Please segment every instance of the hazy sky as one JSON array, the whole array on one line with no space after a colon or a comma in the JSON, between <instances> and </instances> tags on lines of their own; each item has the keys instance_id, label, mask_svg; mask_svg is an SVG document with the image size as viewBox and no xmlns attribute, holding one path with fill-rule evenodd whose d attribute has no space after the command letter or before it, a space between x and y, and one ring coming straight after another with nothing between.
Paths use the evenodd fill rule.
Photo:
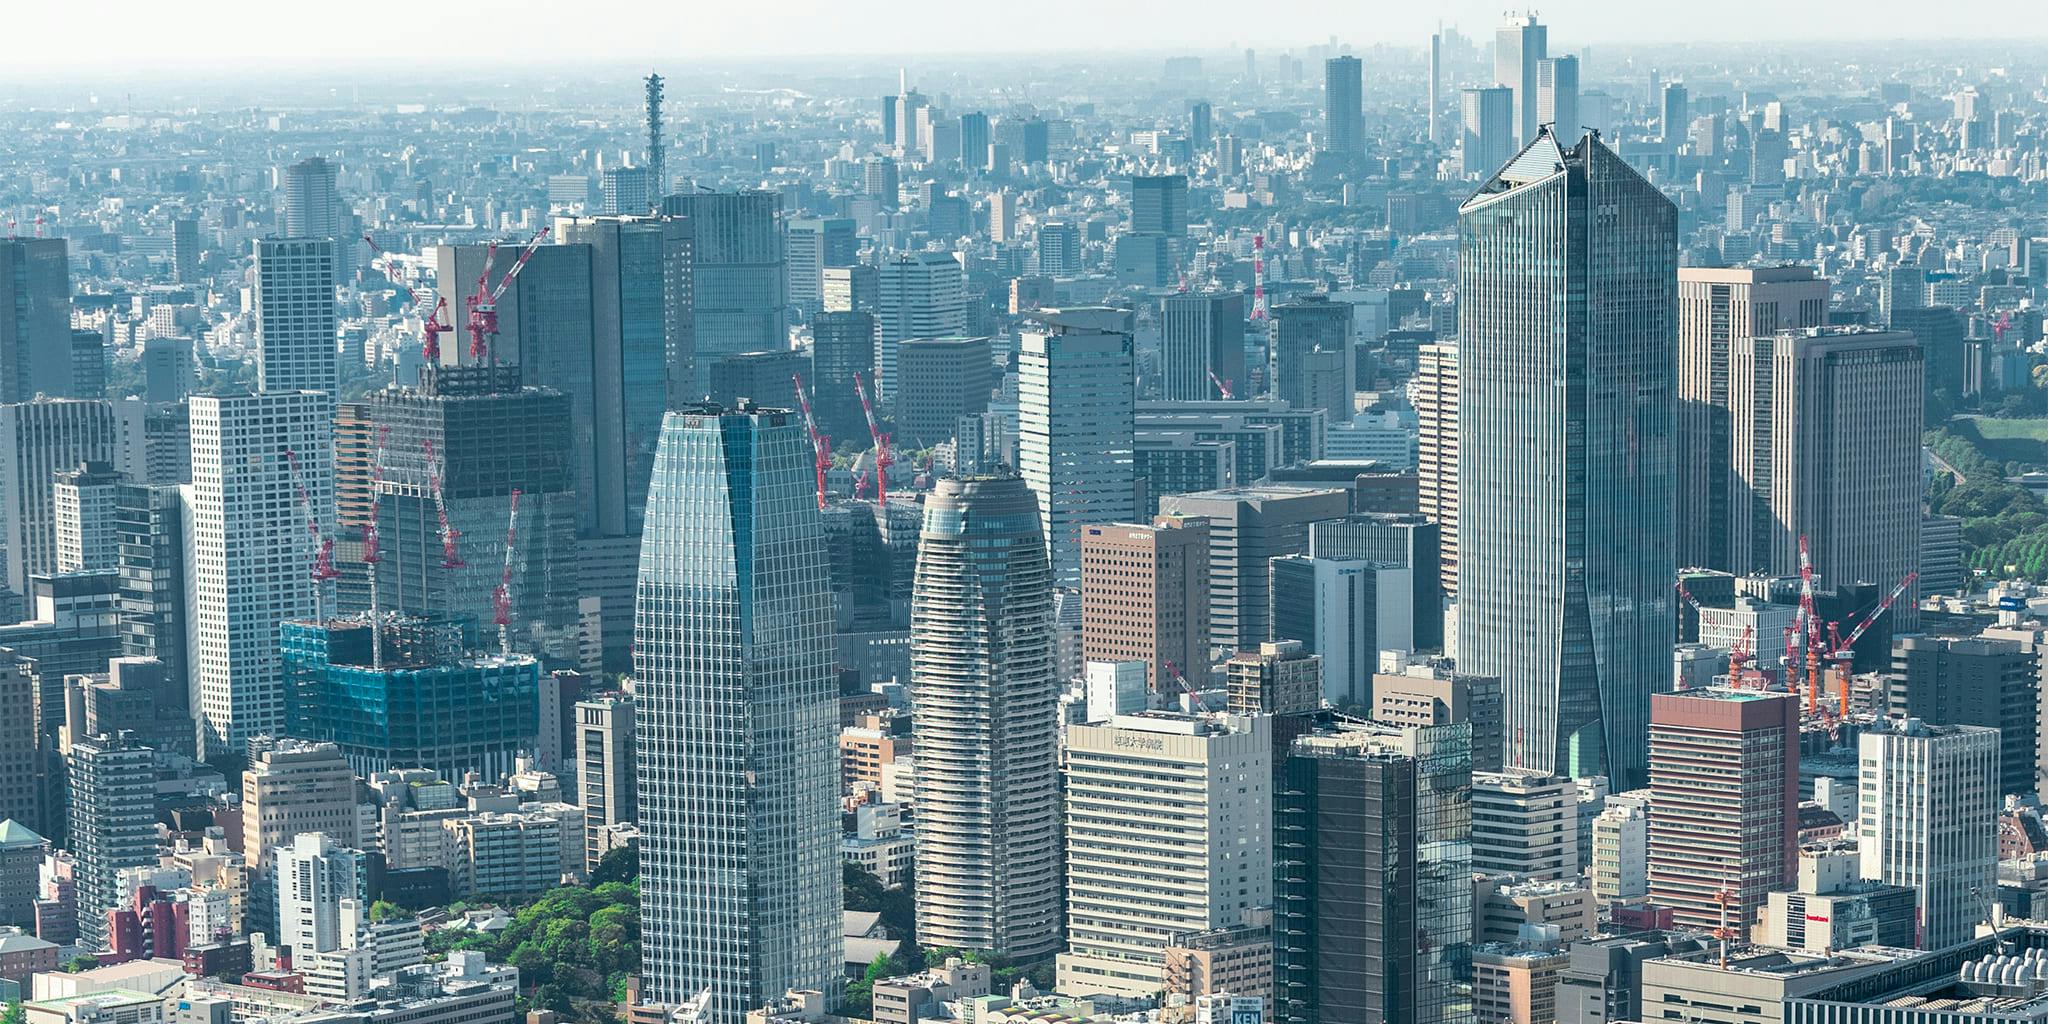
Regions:
<instances>
[{"instance_id":1,"label":"hazy sky","mask_svg":"<svg viewBox=\"0 0 2048 1024\"><path fill-rule=\"evenodd\" d=\"M5 4L2 64L14 70L122 68L130 72L198 65L213 73L231 69L226 63L412 61L424 74L431 63L547 62L857 54L901 61L922 53L1089 51L1221 50L1239 46L1281 47L1337 39L1359 45L1387 42L1418 45L1440 18L1471 32L1490 32L1505 7L1500 2L1368 0L833 0L491 0L456 4L422 0L11 0ZM2048 38L2048 0L1550 0L1533 5L1561 43L1938 38ZM408 52L427 43L440 44L436 53Z\"/></svg>"}]
</instances>

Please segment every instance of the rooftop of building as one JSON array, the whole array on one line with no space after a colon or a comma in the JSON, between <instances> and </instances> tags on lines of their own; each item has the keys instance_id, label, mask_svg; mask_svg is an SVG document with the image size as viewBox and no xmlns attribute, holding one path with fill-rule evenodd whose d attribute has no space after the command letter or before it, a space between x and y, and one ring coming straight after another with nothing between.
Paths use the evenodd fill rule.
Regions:
<instances>
[{"instance_id":1,"label":"rooftop of building","mask_svg":"<svg viewBox=\"0 0 2048 1024\"><path fill-rule=\"evenodd\" d=\"M47 841L41 836L24 824L12 818L0 820L0 849L7 849L31 846L40 847Z\"/></svg>"}]
</instances>

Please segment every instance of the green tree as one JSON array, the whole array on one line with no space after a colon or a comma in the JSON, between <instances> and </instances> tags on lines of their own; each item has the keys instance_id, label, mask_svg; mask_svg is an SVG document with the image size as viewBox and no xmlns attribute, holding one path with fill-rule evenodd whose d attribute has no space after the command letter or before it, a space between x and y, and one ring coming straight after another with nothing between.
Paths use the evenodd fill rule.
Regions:
<instances>
[{"instance_id":1,"label":"green tree","mask_svg":"<svg viewBox=\"0 0 2048 1024\"><path fill-rule=\"evenodd\" d=\"M592 872L590 883L594 888L609 882L626 882L637 881L639 874L639 856L637 843L630 843L625 846L612 849L605 854Z\"/></svg>"}]
</instances>

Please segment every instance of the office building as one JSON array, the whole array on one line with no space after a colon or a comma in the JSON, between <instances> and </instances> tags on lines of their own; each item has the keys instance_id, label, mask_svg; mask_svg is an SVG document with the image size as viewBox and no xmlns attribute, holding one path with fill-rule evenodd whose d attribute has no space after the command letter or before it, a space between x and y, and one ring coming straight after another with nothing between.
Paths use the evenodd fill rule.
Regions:
<instances>
[{"instance_id":1,"label":"office building","mask_svg":"<svg viewBox=\"0 0 2048 1024\"><path fill-rule=\"evenodd\" d=\"M1525 146L1536 139L1542 121L1539 114L1537 82L1538 68L1547 56L1547 27L1538 23L1535 14L1515 16L1497 30L1494 53L1496 86L1509 88L1513 93L1513 145ZM1556 131L1577 134L1577 125L1559 125Z\"/></svg>"},{"instance_id":2,"label":"office building","mask_svg":"<svg viewBox=\"0 0 2048 1024\"><path fill-rule=\"evenodd\" d=\"M144 341L142 360L144 379L144 397L151 404L182 402L196 386L196 372L193 352L194 344L190 338L157 337Z\"/></svg>"},{"instance_id":3,"label":"office building","mask_svg":"<svg viewBox=\"0 0 2048 1024\"><path fill-rule=\"evenodd\" d=\"M1207 715L1149 712L1115 716L1106 723L1068 726L1061 771L1065 804L1067 950L1057 958L1057 992L1074 996L1097 994L1149 996L1164 984L1165 950L1174 935L1242 925L1247 913L1271 905L1271 719L1263 716ZM1133 893L1157 894L1155 899L1132 900Z\"/></svg>"},{"instance_id":4,"label":"office building","mask_svg":"<svg viewBox=\"0 0 2048 1024\"><path fill-rule=\"evenodd\" d=\"M959 118L961 159L962 167L970 173L987 169L989 165L992 139L990 117L984 112L968 112Z\"/></svg>"},{"instance_id":5,"label":"office building","mask_svg":"<svg viewBox=\"0 0 2048 1024\"><path fill-rule=\"evenodd\" d=\"M865 194L873 199L882 210L897 210L900 205L900 173L896 161L888 157L870 157L862 161L862 183Z\"/></svg>"},{"instance_id":6,"label":"office building","mask_svg":"<svg viewBox=\"0 0 2048 1024\"><path fill-rule=\"evenodd\" d=\"M1771 268L1679 268L1678 426L1676 447L1679 470L1678 486L1679 566L1731 570L1728 529L1732 466L1729 442L1736 425L1730 421L1730 350L1735 341L1820 326L1826 322L1829 282L1807 267L1788 266Z\"/></svg>"},{"instance_id":7,"label":"office building","mask_svg":"<svg viewBox=\"0 0 2048 1024\"><path fill-rule=\"evenodd\" d=\"M1270 629L1276 639L1300 640L1304 650L1319 657L1323 665L1322 697L1339 708L1364 708L1372 705L1371 682L1380 646L1377 635L1378 563L1355 559L1315 558L1294 553L1270 560Z\"/></svg>"},{"instance_id":8,"label":"office building","mask_svg":"<svg viewBox=\"0 0 2048 1024\"><path fill-rule=\"evenodd\" d=\"M2021 796L2034 791L2041 663L2033 645L2012 639L1900 636L1892 642L1890 671L1884 678L1887 716L1896 719L1918 719L1935 726L1966 725L2000 730L2000 793Z\"/></svg>"},{"instance_id":9,"label":"office building","mask_svg":"<svg viewBox=\"0 0 2048 1024\"><path fill-rule=\"evenodd\" d=\"M856 443L867 434L864 416L855 387L856 374L865 379L872 378L877 350L877 323L873 312L840 310L819 313L811 319L812 341L810 374L805 380L819 429L836 443Z\"/></svg>"},{"instance_id":10,"label":"office building","mask_svg":"<svg viewBox=\"0 0 2048 1024\"><path fill-rule=\"evenodd\" d=\"M1596 125L1587 126L1581 119L1579 112L1579 58L1567 55L1539 60L1536 66L1536 89L1537 123L1554 125L1553 132L1575 134L1585 127L1600 127Z\"/></svg>"},{"instance_id":11,"label":"office building","mask_svg":"<svg viewBox=\"0 0 2048 1024\"><path fill-rule=\"evenodd\" d=\"M1188 180L1185 174L1137 175L1130 180L1132 189L1130 231L1135 234L1160 235L1175 239L1185 236L1187 229Z\"/></svg>"},{"instance_id":12,"label":"office building","mask_svg":"<svg viewBox=\"0 0 2048 1024\"><path fill-rule=\"evenodd\" d=\"M978 416L987 411L995 376L991 355L991 338L984 337L907 338L897 347L898 397L894 432L920 450L954 438L956 422L963 417Z\"/></svg>"},{"instance_id":13,"label":"office building","mask_svg":"<svg viewBox=\"0 0 2048 1024\"><path fill-rule=\"evenodd\" d=\"M859 245L855 222L849 218L804 218L791 220L787 228L786 251L790 303L807 314L815 314L823 310L823 275L826 267L848 267L856 262Z\"/></svg>"},{"instance_id":14,"label":"office building","mask_svg":"<svg viewBox=\"0 0 2048 1024\"><path fill-rule=\"evenodd\" d=\"M1503 86L1481 88L1466 88L1461 91L1461 133L1460 138L1461 174L1468 178L1484 177L1503 165L1513 154L1515 103L1513 89Z\"/></svg>"},{"instance_id":15,"label":"office building","mask_svg":"<svg viewBox=\"0 0 2048 1024\"><path fill-rule=\"evenodd\" d=\"M1331 423L1349 423L1354 413L1355 366L1351 340L1353 309L1349 303L1334 301L1323 295L1308 295L1276 306L1272 312L1268 371L1272 396L1298 409L1323 409Z\"/></svg>"},{"instance_id":16,"label":"office building","mask_svg":"<svg viewBox=\"0 0 2048 1024\"><path fill-rule=\"evenodd\" d=\"M1240 651L1225 663L1229 712L1241 715L1298 716L1314 712L1323 707L1321 658L1306 651L1300 640L1262 642L1256 648Z\"/></svg>"},{"instance_id":17,"label":"office building","mask_svg":"<svg viewBox=\"0 0 2048 1024\"><path fill-rule=\"evenodd\" d=\"M112 519L119 581L118 629L123 656L153 659L161 664L183 693L190 677L186 630L188 606L184 544L186 509L178 487L125 484L117 485Z\"/></svg>"},{"instance_id":18,"label":"office building","mask_svg":"<svg viewBox=\"0 0 2048 1024\"><path fill-rule=\"evenodd\" d=\"M0 292L0 403L26 402L40 393L54 395L70 394L71 292L67 240L60 238L36 238L0 237L0 280L8 283Z\"/></svg>"},{"instance_id":19,"label":"office building","mask_svg":"<svg viewBox=\"0 0 2048 1024\"><path fill-rule=\"evenodd\" d=\"M1081 578L1080 531L1085 524L1133 521L1136 513L1133 334L1127 312L1108 309L1043 310L1035 324L1022 330L1018 368L1018 463L1024 479L1038 501L1041 532L1049 548L1054 585L1077 588Z\"/></svg>"},{"instance_id":20,"label":"office building","mask_svg":"<svg viewBox=\"0 0 2048 1024\"><path fill-rule=\"evenodd\" d=\"M1887 721L1859 736L1859 843L1862 877L1915 890L1919 909L1919 949L1940 949L1971 937L1977 924L1988 918L1995 893L2000 749L1997 731L1973 726L1936 726L1910 719Z\"/></svg>"},{"instance_id":21,"label":"office building","mask_svg":"<svg viewBox=\"0 0 2048 1024\"><path fill-rule=\"evenodd\" d=\"M1356 56L1330 57L1325 63L1325 106L1323 150L1337 154L1352 155L1362 152L1364 142L1362 76L1362 63Z\"/></svg>"},{"instance_id":22,"label":"office building","mask_svg":"<svg viewBox=\"0 0 2048 1024\"><path fill-rule=\"evenodd\" d=\"M1436 524L1422 515L1399 513L1366 513L1310 524L1309 557L1320 559L1361 559L1375 564L1380 593L1376 600L1378 618L1375 641L1379 649L1409 652L1442 650L1444 643L1444 603L1440 586L1440 532Z\"/></svg>"},{"instance_id":23,"label":"office building","mask_svg":"<svg viewBox=\"0 0 2048 1024\"><path fill-rule=\"evenodd\" d=\"M1676 317L1676 212L1672 202L1593 136L1566 150L1546 132L1460 208L1458 661L1464 670L1502 677L1516 743L1510 763L1573 777L1605 775L1619 788L1638 788L1645 779L1647 694L1669 671L1674 574L1672 428ZM1530 391L1523 383L1536 365L1562 377L1598 368L1602 376L1582 389ZM1598 189L1604 197L1599 231L1580 188ZM1562 286L1567 265L1598 268L1569 290ZM1533 233L1526 228L1535 215L1552 227Z\"/></svg>"},{"instance_id":24,"label":"office building","mask_svg":"<svg viewBox=\"0 0 2048 1024\"><path fill-rule=\"evenodd\" d=\"M837 691L832 672L829 571L816 509L809 443L796 416L784 411L697 407L667 414L656 462L640 565L634 636L641 859L642 981L649 1001L673 1006L696 1001L714 1024L740 1024L746 1012L791 989L836 993L843 972L836 757Z\"/></svg>"},{"instance_id":25,"label":"office building","mask_svg":"<svg viewBox=\"0 0 2048 1024\"><path fill-rule=\"evenodd\" d=\"M803 354L790 348L773 351L731 354L719 357L708 366L706 400L721 405L733 405L743 398L767 407L780 408L797 408L796 381L808 373L811 364Z\"/></svg>"},{"instance_id":26,"label":"office building","mask_svg":"<svg viewBox=\"0 0 2048 1024\"><path fill-rule=\"evenodd\" d=\"M736 292L774 278L772 268L717 264L708 285L697 279L707 260L698 246L699 231L721 228L745 233L753 225L714 217L706 224L674 216L557 219L555 245L544 250L570 249L588 252L587 344L583 325L512 319L519 311L506 301L499 318L509 334L516 326L523 348L501 354L500 362L520 361L522 381L568 395L568 431L582 534L614 537L638 534L663 413L673 404L703 395L708 365L721 354L750 348L707 347L698 342L707 326L740 337L760 336L764 348L786 348L786 338L765 325L753 330L746 310L731 307L766 299L735 298L706 314L695 309L697 299L723 282ZM575 317L587 301L575 292L579 259L556 260L556 278L525 284L534 266L517 278L513 290L540 316ZM750 237L706 242L725 256L760 240Z\"/></svg>"},{"instance_id":27,"label":"office building","mask_svg":"<svg viewBox=\"0 0 2048 1024\"><path fill-rule=\"evenodd\" d=\"M35 712L0 716L0 822L13 821L22 827L57 832L44 817L46 763L40 716ZM35 661L17 654L0 658L0 703L18 709L37 709L39 698Z\"/></svg>"},{"instance_id":28,"label":"office building","mask_svg":"<svg viewBox=\"0 0 2048 1024\"><path fill-rule=\"evenodd\" d=\"M1690 126L1688 89L1681 83L1672 82L1664 86L1661 95L1661 122L1662 139L1668 148L1675 151L1681 141L1686 138Z\"/></svg>"},{"instance_id":29,"label":"office building","mask_svg":"<svg viewBox=\"0 0 2048 1024\"><path fill-rule=\"evenodd\" d=\"M1244 362L1245 302L1241 292L1182 292L1161 299L1161 344L1158 395L1164 400L1178 402L1206 401L1249 392L1251 385Z\"/></svg>"},{"instance_id":30,"label":"office building","mask_svg":"<svg viewBox=\"0 0 2048 1024\"><path fill-rule=\"evenodd\" d=\"M262 238L254 242L258 389L266 392L321 391L333 398L339 391L338 323L334 292L338 271L336 241L331 237Z\"/></svg>"},{"instance_id":31,"label":"office building","mask_svg":"<svg viewBox=\"0 0 2048 1024\"><path fill-rule=\"evenodd\" d=\"M1474 872L1493 874L1516 874L1537 880L1559 880L1575 876L1578 869L1576 791L1572 779L1512 768L1500 773L1474 773L1472 780L1472 863Z\"/></svg>"},{"instance_id":32,"label":"office building","mask_svg":"<svg viewBox=\"0 0 2048 1024\"><path fill-rule=\"evenodd\" d=\"M58 571L55 502L56 474L77 469L83 463L113 463L120 443L119 427L109 405L103 401L38 398L32 401L0 406L0 518L4 518L7 585L15 594L28 594L30 576Z\"/></svg>"},{"instance_id":33,"label":"office building","mask_svg":"<svg viewBox=\"0 0 2048 1024\"><path fill-rule=\"evenodd\" d=\"M823 274L823 307L826 312L843 312L852 311L874 313L879 307L879 268L872 264L858 263L847 267L825 267Z\"/></svg>"},{"instance_id":34,"label":"office building","mask_svg":"<svg viewBox=\"0 0 2048 1024\"><path fill-rule=\"evenodd\" d=\"M1205 675L1209 662L1209 528L1203 520L1162 518L1150 525L1125 523L1081 527L1082 654L1086 662L1144 662L1150 691L1172 693L1176 691L1175 674Z\"/></svg>"},{"instance_id":35,"label":"office building","mask_svg":"<svg viewBox=\"0 0 2048 1024\"><path fill-rule=\"evenodd\" d=\"M607 829L637 822L637 764L635 704L625 696L601 696L575 703L573 761L568 767L574 777L585 824L585 871L594 871L603 854L602 833Z\"/></svg>"},{"instance_id":36,"label":"office building","mask_svg":"<svg viewBox=\"0 0 2048 1024\"><path fill-rule=\"evenodd\" d=\"M201 724L204 750L240 750L250 737L278 734L286 721L278 626L287 619L316 616L318 590L327 585L306 579L316 553L304 529L308 517L320 524L333 523L333 476L331 468L332 398L317 390L196 396L191 400L193 479L189 509L187 650L191 652L192 711ZM300 487L311 512L301 509Z\"/></svg>"},{"instance_id":37,"label":"office building","mask_svg":"<svg viewBox=\"0 0 2048 1024\"><path fill-rule=\"evenodd\" d=\"M1373 681L1374 704L1370 717L1375 721L1400 727L1469 724L1471 728L1474 772L1499 772L1502 766L1504 709L1499 679L1458 673L1444 659L1411 657L1397 672L1384 671L1396 666L1387 663Z\"/></svg>"},{"instance_id":38,"label":"office building","mask_svg":"<svg viewBox=\"0 0 2048 1024\"><path fill-rule=\"evenodd\" d=\"M1059 942L1059 801L1056 777L1058 748L1050 575L1033 495L1015 475L941 481L928 501L919 544L911 620L916 759L918 929L935 944L1028 957L1052 952Z\"/></svg>"},{"instance_id":39,"label":"office building","mask_svg":"<svg viewBox=\"0 0 2048 1024\"><path fill-rule=\"evenodd\" d=\"M1455 342L1422 345L1418 348L1417 367L1408 392L1418 420L1418 512L1437 525L1440 551L1439 560L1442 594L1455 599L1458 567L1458 349Z\"/></svg>"},{"instance_id":40,"label":"office building","mask_svg":"<svg viewBox=\"0 0 2048 1024\"><path fill-rule=\"evenodd\" d=\"M1909 333L1812 328L1802 331L1735 339L1729 349L1730 403L1732 471L1729 528L1733 572L1797 575L1804 545L1820 578L1837 585L1869 581L1887 589L1918 569L1921 512L1921 407L1899 397L1919 393L1923 369L1922 352ZM1917 621L1917 591L1910 586L1891 612L1897 625L1909 627Z\"/></svg>"},{"instance_id":41,"label":"office building","mask_svg":"<svg viewBox=\"0 0 2048 1024\"><path fill-rule=\"evenodd\" d=\"M1800 712L1796 695L1750 690L1695 688L1681 692L1655 694L1651 705L1647 873L1650 901L1671 909L1678 925L1697 928L1729 927L1744 935L1772 889L1786 885L1794 878L1798 849Z\"/></svg>"},{"instance_id":42,"label":"office building","mask_svg":"<svg viewBox=\"0 0 2048 1024\"><path fill-rule=\"evenodd\" d=\"M787 273L780 220L781 198L778 192L748 190L735 192L692 192L669 195L662 200L662 214L687 218L691 237L689 314L693 332L692 344L700 381L703 366L720 355L787 348ZM702 393L698 391L670 395L671 406Z\"/></svg>"},{"instance_id":43,"label":"office building","mask_svg":"<svg viewBox=\"0 0 2048 1024\"><path fill-rule=\"evenodd\" d=\"M896 390L896 348L910 338L959 337L967 334L967 312L964 271L957 257L949 252L897 253L879 264L876 315L878 329L874 359L875 374L869 385L875 389L874 401L891 402Z\"/></svg>"},{"instance_id":44,"label":"office building","mask_svg":"<svg viewBox=\"0 0 2048 1024\"><path fill-rule=\"evenodd\" d=\"M1209 530L1210 618L1213 647L1249 650L1270 639L1298 639L1273 637L1271 627L1270 559L1308 551L1308 523L1341 517L1349 512L1349 498L1344 491L1289 485L1270 485L1174 495L1161 498L1161 515L1207 519Z\"/></svg>"},{"instance_id":45,"label":"office building","mask_svg":"<svg viewBox=\"0 0 2048 1024\"><path fill-rule=\"evenodd\" d=\"M599 178L600 213L607 216L630 215L644 215L652 208L657 198L657 187L648 168L643 166L605 167Z\"/></svg>"},{"instance_id":46,"label":"office building","mask_svg":"<svg viewBox=\"0 0 2048 1024\"><path fill-rule=\"evenodd\" d=\"M154 751L120 737L97 736L73 739L65 758L67 790L70 808L67 846L73 859L78 942L81 949L96 951L108 949L107 914L122 903L118 874L125 868L156 865L157 860Z\"/></svg>"},{"instance_id":47,"label":"office building","mask_svg":"<svg viewBox=\"0 0 2048 1024\"><path fill-rule=\"evenodd\" d=\"M1386 1021L1392 1024L1451 1024L1473 1018L1468 960L1472 936L1472 888L1469 729L1464 725L1405 730L1365 725L1300 738L1274 773L1274 934L1288 937L1276 946L1277 1019L1294 1022Z\"/></svg>"},{"instance_id":48,"label":"office building","mask_svg":"<svg viewBox=\"0 0 2048 1024\"><path fill-rule=\"evenodd\" d=\"M337 168L323 157L315 156L303 159L284 168L281 173L283 197L278 213L278 226L285 237L333 240L339 238L341 209L336 184Z\"/></svg>"},{"instance_id":49,"label":"office building","mask_svg":"<svg viewBox=\"0 0 2048 1024\"><path fill-rule=\"evenodd\" d=\"M257 750L243 776L240 806L243 862L253 871L269 871L276 850L290 845L294 836L303 832L319 832L341 844L353 846L360 840L355 776L342 752L334 744L281 740Z\"/></svg>"},{"instance_id":50,"label":"office building","mask_svg":"<svg viewBox=\"0 0 2048 1024\"><path fill-rule=\"evenodd\" d=\"M1589 876L1594 896L1600 905L1638 901L1648 895L1649 798L1641 791L1634 791L1639 797L1623 800L1610 795L1604 808L1594 819L1591 831L1591 863Z\"/></svg>"},{"instance_id":51,"label":"office building","mask_svg":"<svg viewBox=\"0 0 2048 1024\"><path fill-rule=\"evenodd\" d=\"M1042 221L1035 235L1038 275L1049 278L1061 278L1078 276L1084 272L1084 259L1080 229L1073 223L1066 221Z\"/></svg>"}]
</instances>

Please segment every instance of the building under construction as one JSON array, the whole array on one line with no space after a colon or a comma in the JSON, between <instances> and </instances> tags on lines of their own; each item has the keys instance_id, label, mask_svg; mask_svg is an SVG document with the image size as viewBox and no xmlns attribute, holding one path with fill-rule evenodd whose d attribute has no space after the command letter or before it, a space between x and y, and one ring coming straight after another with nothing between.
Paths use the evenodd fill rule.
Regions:
<instances>
[{"instance_id":1,"label":"building under construction","mask_svg":"<svg viewBox=\"0 0 2048 1024\"><path fill-rule=\"evenodd\" d=\"M488 780L511 772L520 753L534 749L539 727L539 662L529 655L479 652L476 622L442 616L386 616L379 623L363 615L322 621L287 621L280 627L290 730L293 736L336 743L358 775L396 768L424 767L452 780L473 769ZM495 636L482 640L495 648Z\"/></svg>"},{"instance_id":2,"label":"building under construction","mask_svg":"<svg viewBox=\"0 0 2048 1024\"><path fill-rule=\"evenodd\" d=\"M509 647L574 666L578 635L577 497L568 447L570 400L555 389L518 385L518 367L430 368L418 388L392 388L369 395L367 413L375 434L373 499L378 545L375 567L376 601L382 611L467 618L490 627L503 615Z\"/></svg>"}]
</instances>

